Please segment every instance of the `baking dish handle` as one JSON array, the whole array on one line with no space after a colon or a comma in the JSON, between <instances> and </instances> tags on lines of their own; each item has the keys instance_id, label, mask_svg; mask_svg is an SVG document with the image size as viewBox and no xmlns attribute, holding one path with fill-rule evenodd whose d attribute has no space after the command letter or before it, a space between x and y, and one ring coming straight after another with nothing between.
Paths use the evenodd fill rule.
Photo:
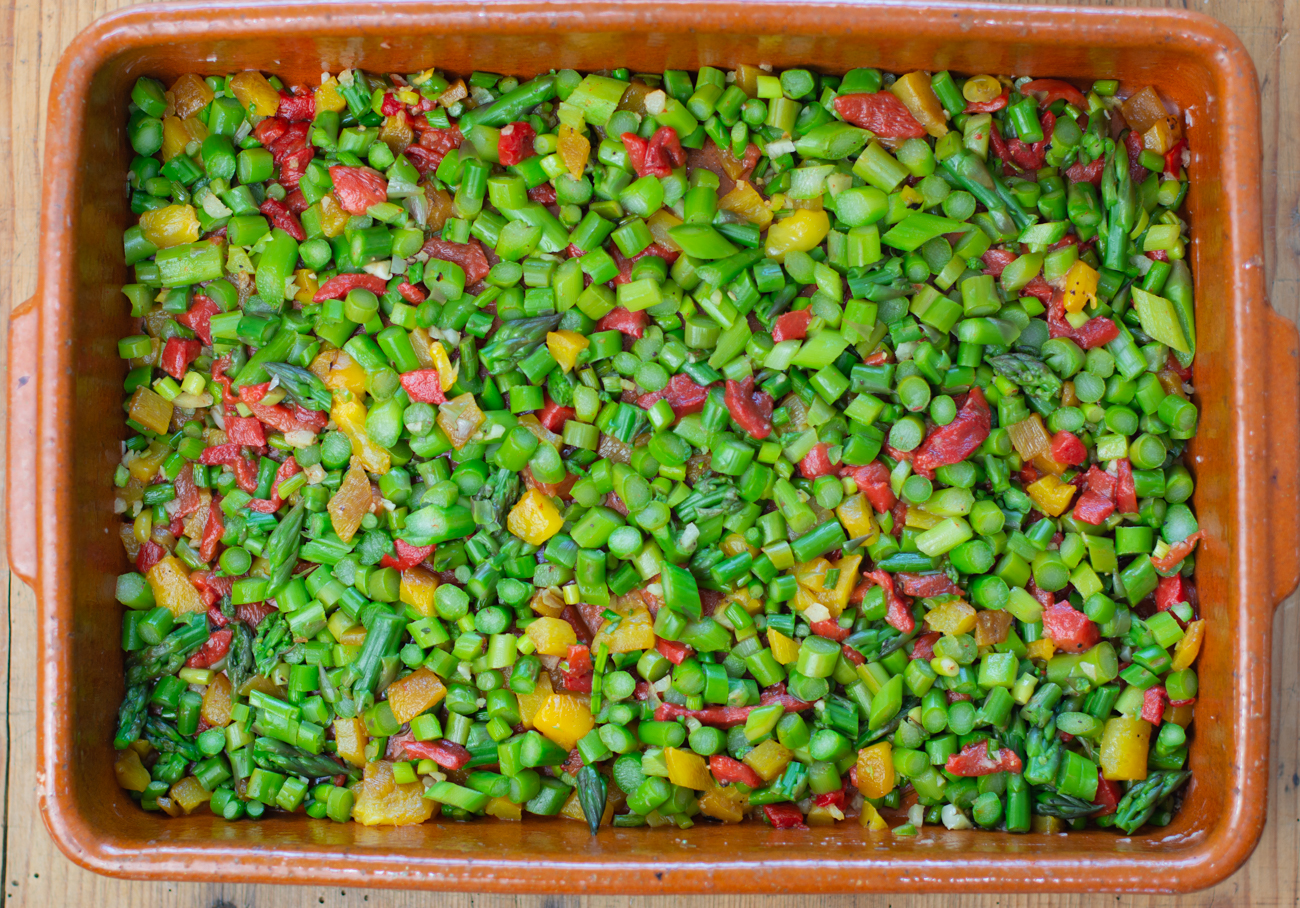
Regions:
<instances>
[{"instance_id":1,"label":"baking dish handle","mask_svg":"<svg viewBox=\"0 0 1300 908\"><path fill-rule=\"evenodd\" d=\"M1275 606L1290 595L1300 582L1300 454L1300 370L1300 335L1295 324L1268 307L1267 318L1269 372L1266 405L1270 428L1267 433L1269 461L1273 467L1269 497L1273 502L1270 538L1272 569L1272 590Z\"/></svg>"},{"instance_id":2,"label":"baking dish handle","mask_svg":"<svg viewBox=\"0 0 1300 908\"><path fill-rule=\"evenodd\" d=\"M39 320L38 297L33 297L11 310L8 338L8 427L6 461L7 515L6 526L7 550L10 570L28 585L34 586L37 569L35 476L37 453L37 352Z\"/></svg>"}]
</instances>

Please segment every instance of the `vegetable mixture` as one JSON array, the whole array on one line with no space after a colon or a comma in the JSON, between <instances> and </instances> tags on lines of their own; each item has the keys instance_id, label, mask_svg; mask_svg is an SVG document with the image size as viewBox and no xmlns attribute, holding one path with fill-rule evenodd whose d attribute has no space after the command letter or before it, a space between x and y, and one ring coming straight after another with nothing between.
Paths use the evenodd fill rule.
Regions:
<instances>
[{"instance_id":1,"label":"vegetable mixture","mask_svg":"<svg viewBox=\"0 0 1300 908\"><path fill-rule=\"evenodd\" d=\"M119 577L127 687L115 737L117 777L146 810L254 818L274 810L371 825L531 814L626 827L760 820L780 829L851 822L904 837L930 824L1023 832L1167 824L1181 795L1204 629L1191 576L1199 530L1183 453L1199 422L1188 381L1196 342L1184 220L1186 140L1154 89L1033 79L857 69L842 76L749 66L656 74L554 72L526 81L490 73L328 74L313 88L250 72L135 84L130 115L132 225L123 238L136 281L123 288L141 333L122 338L128 435L115 479L122 542L136 569Z\"/></svg>"}]
</instances>

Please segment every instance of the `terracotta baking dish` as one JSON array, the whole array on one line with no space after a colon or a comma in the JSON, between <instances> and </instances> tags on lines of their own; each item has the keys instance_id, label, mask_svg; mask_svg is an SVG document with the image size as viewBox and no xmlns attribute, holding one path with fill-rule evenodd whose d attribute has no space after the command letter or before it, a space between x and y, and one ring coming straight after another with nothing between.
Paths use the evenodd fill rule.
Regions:
<instances>
[{"instance_id":1,"label":"terracotta baking dish","mask_svg":"<svg viewBox=\"0 0 1300 908\"><path fill-rule=\"evenodd\" d=\"M941 891L1187 891L1209 886L1230 874L1251 852L1264 825L1268 778L1270 635L1274 605L1297 584L1297 331L1268 307L1264 290L1257 87L1250 58L1231 31L1204 16L1168 11L896 4L624 1L579 3L271 5L219 7L187 3L131 9L99 20L72 43L54 76L47 141L40 284L35 298L14 310L10 331L8 553L13 571L37 588L40 604L38 775L41 810L53 837L74 862L117 876L513 892L602 893ZM804 832L703 824L689 831L603 830L593 839L582 824L563 821L436 823L404 829L370 829L300 817L228 824L205 813L176 821L142 812L114 782L110 744L123 684L113 577L127 567L113 524L109 482L123 433L118 337L129 332L120 237L131 217L121 183L131 157L124 130L129 87L140 73L171 81L186 71L274 70L288 81L311 81L347 66L407 73L433 64L460 73L479 67L527 76L552 67L660 69L743 63L813 66L836 72L861 65L1121 80L1130 87L1151 83L1187 113L1192 153L1190 196L1201 352L1195 370L1204 420L1195 450L1196 507L1207 536L1197 561L1201 606L1213 623L1203 654L1189 797L1172 826L1130 838L1101 831L1062 837L925 830L917 839L872 836L853 824Z\"/></svg>"}]
</instances>

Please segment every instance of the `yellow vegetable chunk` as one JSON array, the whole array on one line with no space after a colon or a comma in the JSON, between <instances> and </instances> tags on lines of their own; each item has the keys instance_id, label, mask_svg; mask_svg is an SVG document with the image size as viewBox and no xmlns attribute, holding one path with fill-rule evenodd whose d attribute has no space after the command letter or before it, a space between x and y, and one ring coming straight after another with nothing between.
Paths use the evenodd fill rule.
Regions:
<instances>
[{"instance_id":1,"label":"yellow vegetable chunk","mask_svg":"<svg viewBox=\"0 0 1300 908\"><path fill-rule=\"evenodd\" d=\"M537 653L542 655L567 656L568 647L577 643L576 633L569 623L557 617L541 617L529 624L525 632L535 645Z\"/></svg>"},{"instance_id":2,"label":"yellow vegetable chunk","mask_svg":"<svg viewBox=\"0 0 1300 908\"><path fill-rule=\"evenodd\" d=\"M672 784L701 791L708 790L714 786L714 780L703 757L691 752L668 746L664 751L664 757Z\"/></svg>"},{"instance_id":3,"label":"yellow vegetable chunk","mask_svg":"<svg viewBox=\"0 0 1300 908\"><path fill-rule=\"evenodd\" d=\"M207 608L189 578L189 573L184 565L178 558L169 554L148 570L146 576L158 605L165 607L177 617L194 612L205 612Z\"/></svg>"},{"instance_id":4,"label":"yellow vegetable chunk","mask_svg":"<svg viewBox=\"0 0 1300 908\"><path fill-rule=\"evenodd\" d=\"M127 748L118 755L114 764L114 772L120 786L129 791L143 792L151 782L151 775L143 765L138 752L131 748Z\"/></svg>"},{"instance_id":5,"label":"yellow vegetable chunk","mask_svg":"<svg viewBox=\"0 0 1300 908\"><path fill-rule=\"evenodd\" d=\"M532 694L517 694L522 725L526 728L534 728L534 718L541 708L552 695L552 687L550 676L544 672L539 675Z\"/></svg>"},{"instance_id":6,"label":"yellow vegetable chunk","mask_svg":"<svg viewBox=\"0 0 1300 908\"><path fill-rule=\"evenodd\" d=\"M892 756L892 745L888 740L878 742L859 751L856 767L857 771L857 786L865 798L882 798L893 789L895 782L895 772Z\"/></svg>"},{"instance_id":7,"label":"yellow vegetable chunk","mask_svg":"<svg viewBox=\"0 0 1300 908\"><path fill-rule=\"evenodd\" d=\"M785 665L795 662L798 656L799 644L795 641L774 628L769 627L767 632L769 644L774 657L778 663Z\"/></svg>"},{"instance_id":8,"label":"yellow vegetable chunk","mask_svg":"<svg viewBox=\"0 0 1300 908\"><path fill-rule=\"evenodd\" d=\"M575 331L565 329L560 331L548 332L546 336L546 345L552 356L561 367L564 373L568 373L572 371L581 352L589 346L589 342L587 338Z\"/></svg>"},{"instance_id":9,"label":"yellow vegetable chunk","mask_svg":"<svg viewBox=\"0 0 1300 908\"><path fill-rule=\"evenodd\" d=\"M236 74L229 78L228 86L240 103L246 108L250 108L255 115L262 117L272 116L277 113L280 100L279 93L259 71L244 71Z\"/></svg>"},{"instance_id":10,"label":"yellow vegetable chunk","mask_svg":"<svg viewBox=\"0 0 1300 908\"><path fill-rule=\"evenodd\" d=\"M173 784L169 792L170 797L177 803L186 815L190 814L202 804L207 803L211 798L211 794L194 776L187 776Z\"/></svg>"},{"instance_id":11,"label":"yellow vegetable chunk","mask_svg":"<svg viewBox=\"0 0 1300 908\"><path fill-rule=\"evenodd\" d=\"M871 831L881 831L888 830L888 824L873 805L864 802L859 818L860 825L867 828Z\"/></svg>"},{"instance_id":12,"label":"yellow vegetable chunk","mask_svg":"<svg viewBox=\"0 0 1300 908\"><path fill-rule=\"evenodd\" d=\"M360 459L365 469L373 473L382 474L388 472L391 462L389 453L377 444L369 437L365 425L367 414L366 408L355 400L341 401L337 396L331 409L331 415L338 427L352 442L353 454Z\"/></svg>"},{"instance_id":13,"label":"yellow vegetable chunk","mask_svg":"<svg viewBox=\"0 0 1300 908\"><path fill-rule=\"evenodd\" d=\"M370 481L365 471L354 458L351 466L338 489L329 500L328 507L332 526L339 538L345 543L351 540L360 526L362 518L371 510L373 499Z\"/></svg>"},{"instance_id":14,"label":"yellow vegetable chunk","mask_svg":"<svg viewBox=\"0 0 1300 908\"><path fill-rule=\"evenodd\" d=\"M194 73L186 73L179 77L169 90L174 101L176 114L183 119L195 116L215 98L214 92L202 77Z\"/></svg>"},{"instance_id":15,"label":"yellow vegetable chunk","mask_svg":"<svg viewBox=\"0 0 1300 908\"><path fill-rule=\"evenodd\" d=\"M381 761L366 764L363 779L353 790L356 797L352 814L353 819L367 826L387 825L392 826L404 826L422 823L431 817L436 806L434 801L424 798L424 785L418 781L410 783L395 783L391 762Z\"/></svg>"},{"instance_id":16,"label":"yellow vegetable chunk","mask_svg":"<svg viewBox=\"0 0 1300 908\"><path fill-rule=\"evenodd\" d=\"M1128 125L1140 135L1146 133L1157 121L1168 117L1167 109L1153 86L1148 85L1132 95L1121 104L1121 110Z\"/></svg>"},{"instance_id":17,"label":"yellow vegetable chunk","mask_svg":"<svg viewBox=\"0 0 1300 908\"><path fill-rule=\"evenodd\" d=\"M1181 671L1191 667L1198 656L1205 636L1205 621L1201 619L1189 623L1185 633L1176 646L1170 671Z\"/></svg>"},{"instance_id":18,"label":"yellow vegetable chunk","mask_svg":"<svg viewBox=\"0 0 1300 908\"><path fill-rule=\"evenodd\" d=\"M1031 414L1029 417L1008 427L1008 434L1014 448L1023 460L1030 460L1037 455L1050 449L1051 437L1046 431L1038 414Z\"/></svg>"},{"instance_id":19,"label":"yellow vegetable chunk","mask_svg":"<svg viewBox=\"0 0 1300 908\"><path fill-rule=\"evenodd\" d=\"M1027 644L1027 651L1028 657L1032 660L1038 660L1045 661L1052 658L1056 649L1055 644L1049 639L1044 638Z\"/></svg>"},{"instance_id":20,"label":"yellow vegetable chunk","mask_svg":"<svg viewBox=\"0 0 1300 908\"><path fill-rule=\"evenodd\" d=\"M167 434L174 410L173 404L142 384L133 394L128 405L128 417L156 434Z\"/></svg>"},{"instance_id":21,"label":"yellow vegetable chunk","mask_svg":"<svg viewBox=\"0 0 1300 908\"><path fill-rule=\"evenodd\" d=\"M163 462L171 454L171 449L164 444L155 441L150 443L148 448L130 460L127 464L130 475L139 482L146 483L157 473Z\"/></svg>"},{"instance_id":22,"label":"yellow vegetable chunk","mask_svg":"<svg viewBox=\"0 0 1300 908\"><path fill-rule=\"evenodd\" d=\"M339 92L337 79L331 75L314 93L315 110L317 114L323 111L342 112L347 106L346 101Z\"/></svg>"},{"instance_id":23,"label":"yellow vegetable chunk","mask_svg":"<svg viewBox=\"0 0 1300 908\"><path fill-rule=\"evenodd\" d=\"M879 537L879 528L875 520L873 510L863 494L856 493L844 499L836 509L836 514L852 539L861 539L863 545L870 545Z\"/></svg>"},{"instance_id":24,"label":"yellow vegetable chunk","mask_svg":"<svg viewBox=\"0 0 1300 908\"><path fill-rule=\"evenodd\" d=\"M559 126L556 152L573 178L577 180L581 179L589 158L591 145L590 140L580 131L566 124Z\"/></svg>"},{"instance_id":25,"label":"yellow vegetable chunk","mask_svg":"<svg viewBox=\"0 0 1300 908\"><path fill-rule=\"evenodd\" d=\"M310 304L315 294L319 288L319 282L315 273L309 269L303 268L295 271L295 282L298 288L293 297L295 301L304 304Z\"/></svg>"},{"instance_id":26,"label":"yellow vegetable chunk","mask_svg":"<svg viewBox=\"0 0 1300 908\"><path fill-rule=\"evenodd\" d=\"M564 522L560 513L550 498L537 489L529 489L512 508L508 516L507 527L511 533L530 544L540 546L560 531Z\"/></svg>"},{"instance_id":27,"label":"yellow vegetable chunk","mask_svg":"<svg viewBox=\"0 0 1300 908\"><path fill-rule=\"evenodd\" d=\"M519 822L522 818L522 805L513 803L506 798L493 797L485 807L485 814L506 821Z\"/></svg>"},{"instance_id":28,"label":"yellow vegetable chunk","mask_svg":"<svg viewBox=\"0 0 1300 908\"><path fill-rule=\"evenodd\" d=\"M418 565L402 572L399 596L400 601L411 606L423 617L435 616L434 598L439 585L437 577L429 570Z\"/></svg>"},{"instance_id":29,"label":"yellow vegetable chunk","mask_svg":"<svg viewBox=\"0 0 1300 908\"><path fill-rule=\"evenodd\" d=\"M1056 476L1048 474L1026 487L1026 492L1041 512L1053 517L1059 516L1067 510L1077 490L1075 486L1060 481Z\"/></svg>"},{"instance_id":30,"label":"yellow vegetable chunk","mask_svg":"<svg viewBox=\"0 0 1300 908\"><path fill-rule=\"evenodd\" d=\"M591 649L596 650L602 643L606 645L610 653L623 653L649 649L655 646L655 636L653 628L653 619L648 610L642 605L613 609L622 616L614 630L610 631L613 621L606 621L593 640Z\"/></svg>"},{"instance_id":31,"label":"yellow vegetable chunk","mask_svg":"<svg viewBox=\"0 0 1300 908\"><path fill-rule=\"evenodd\" d=\"M907 108L932 137L938 138L947 134L946 113L934 92L929 74L921 71L915 71L898 78L889 89Z\"/></svg>"},{"instance_id":32,"label":"yellow vegetable chunk","mask_svg":"<svg viewBox=\"0 0 1300 908\"><path fill-rule=\"evenodd\" d=\"M743 762L756 772L760 777L769 782L781 775L793 758L793 752L774 739L770 738L760 744L743 757Z\"/></svg>"},{"instance_id":33,"label":"yellow vegetable chunk","mask_svg":"<svg viewBox=\"0 0 1300 908\"><path fill-rule=\"evenodd\" d=\"M364 767L366 763L365 748L369 741L369 736L362 718L355 717L351 718L336 718L333 724L338 756L355 767Z\"/></svg>"},{"instance_id":34,"label":"yellow vegetable chunk","mask_svg":"<svg viewBox=\"0 0 1300 908\"><path fill-rule=\"evenodd\" d=\"M594 721L586 699L570 694L551 694L533 717L534 727L542 734L566 750L572 750L578 741L594 728Z\"/></svg>"},{"instance_id":35,"label":"yellow vegetable chunk","mask_svg":"<svg viewBox=\"0 0 1300 908\"><path fill-rule=\"evenodd\" d=\"M558 618L566 605L559 591L559 587L548 587L537 592L530 601L530 608L540 616Z\"/></svg>"},{"instance_id":36,"label":"yellow vegetable chunk","mask_svg":"<svg viewBox=\"0 0 1300 908\"><path fill-rule=\"evenodd\" d=\"M719 199L717 205L718 209L731 212L758 226L760 230L768 228L773 219L772 210L765 199L746 181L742 180L737 182L732 190Z\"/></svg>"},{"instance_id":37,"label":"yellow vegetable chunk","mask_svg":"<svg viewBox=\"0 0 1300 908\"><path fill-rule=\"evenodd\" d=\"M438 410L437 423L442 429L455 449L460 450L475 434L486 420L485 416L477 405L473 395L466 392L439 406Z\"/></svg>"},{"instance_id":38,"label":"yellow vegetable chunk","mask_svg":"<svg viewBox=\"0 0 1300 908\"><path fill-rule=\"evenodd\" d=\"M187 204L173 204L156 209L146 211L140 215L140 227L144 239L161 249L169 248L178 245L197 242L200 236L200 225L193 207Z\"/></svg>"},{"instance_id":39,"label":"yellow vegetable chunk","mask_svg":"<svg viewBox=\"0 0 1300 908\"><path fill-rule=\"evenodd\" d=\"M379 141L383 142L395 155L399 154L412 144L414 137L414 132L406 117L394 115L385 118L378 136Z\"/></svg>"},{"instance_id":40,"label":"yellow vegetable chunk","mask_svg":"<svg viewBox=\"0 0 1300 908\"><path fill-rule=\"evenodd\" d=\"M558 816L586 824L587 819L576 789L570 794ZM616 805L612 799L607 799L605 807L599 825L604 826L611 825Z\"/></svg>"},{"instance_id":41,"label":"yellow vegetable chunk","mask_svg":"<svg viewBox=\"0 0 1300 908\"><path fill-rule=\"evenodd\" d=\"M394 682L387 689L387 698L396 721L400 723L405 723L440 703L446 694L446 688L437 675L428 668L420 667L409 675Z\"/></svg>"},{"instance_id":42,"label":"yellow vegetable chunk","mask_svg":"<svg viewBox=\"0 0 1300 908\"><path fill-rule=\"evenodd\" d=\"M450 388L456 383L459 373L459 365L452 365L446 350L440 341L431 340L428 346L428 351L431 367L437 370L441 387L445 389Z\"/></svg>"},{"instance_id":43,"label":"yellow vegetable chunk","mask_svg":"<svg viewBox=\"0 0 1300 908\"><path fill-rule=\"evenodd\" d=\"M1096 306L1099 272L1080 259L1074 263L1066 274L1064 292L1064 305L1067 312L1077 313L1082 311L1086 305Z\"/></svg>"},{"instance_id":44,"label":"yellow vegetable chunk","mask_svg":"<svg viewBox=\"0 0 1300 908\"><path fill-rule=\"evenodd\" d=\"M712 787L700 795L698 803L701 813L725 823L740 823L748 806L748 796L734 787Z\"/></svg>"},{"instance_id":45,"label":"yellow vegetable chunk","mask_svg":"<svg viewBox=\"0 0 1300 908\"><path fill-rule=\"evenodd\" d=\"M976 611L973 607L958 598L941 603L927 613L925 621L931 629L949 636L968 633L974 629L977 620Z\"/></svg>"},{"instance_id":46,"label":"yellow vegetable chunk","mask_svg":"<svg viewBox=\"0 0 1300 908\"><path fill-rule=\"evenodd\" d=\"M787 252L794 251L809 251L817 247L826 237L830 229L829 216L823 211L815 211L807 209L798 209L789 216L771 225L768 230L765 248L766 256L782 263Z\"/></svg>"},{"instance_id":47,"label":"yellow vegetable chunk","mask_svg":"<svg viewBox=\"0 0 1300 908\"><path fill-rule=\"evenodd\" d=\"M350 215L343 209L341 204L333 193L329 192L317 203L320 207L320 221L323 234L330 239L342 234L347 224Z\"/></svg>"},{"instance_id":48,"label":"yellow vegetable chunk","mask_svg":"<svg viewBox=\"0 0 1300 908\"><path fill-rule=\"evenodd\" d=\"M684 222L666 208L662 208L646 219L646 224L652 235L655 242L668 249L675 251L680 251L680 246L672 238L670 233L671 229L680 225Z\"/></svg>"},{"instance_id":49,"label":"yellow vegetable chunk","mask_svg":"<svg viewBox=\"0 0 1300 908\"><path fill-rule=\"evenodd\" d=\"M201 717L208 725L216 727L225 727L230 723L232 706L232 686L226 674L217 674L206 688L204 692L201 707Z\"/></svg>"},{"instance_id":50,"label":"yellow vegetable chunk","mask_svg":"<svg viewBox=\"0 0 1300 908\"><path fill-rule=\"evenodd\" d=\"M1100 763L1104 778L1119 781L1137 781L1147 778L1147 764L1151 725L1142 719L1117 716L1107 720L1102 733Z\"/></svg>"},{"instance_id":51,"label":"yellow vegetable chunk","mask_svg":"<svg viewBox=\"0 0 1300 908\"><path fill-rule=\"evenodd\" d=\"M313 361L310 369L332 391L344 390L358 398L366 393L366 378L364 370L345 351L334 350L320 353Z\"/></svg>"}]
</instances>

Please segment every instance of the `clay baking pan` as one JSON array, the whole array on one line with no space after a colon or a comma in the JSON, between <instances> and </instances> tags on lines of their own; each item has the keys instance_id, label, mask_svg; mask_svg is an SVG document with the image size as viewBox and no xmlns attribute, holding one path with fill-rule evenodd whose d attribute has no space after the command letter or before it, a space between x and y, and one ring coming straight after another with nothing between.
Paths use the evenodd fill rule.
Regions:
<instances>
[{"instance_id":1,"label":"clay baking pan","mask_svg":"<svg viewBox=\"0 0 1300 908\"><path fill-rule=\"evenodd\" d=\"M1248 857L1264 825L1268 778L1270 635L1274 605L1297 584L1297 333L1266 302L1262 251L1257 86L1250 58L1231 31L1204 16L1171 11L988 6L627 0L588 3L164 5L130 9L100 20L71 43L54 75L46 149L40 280L36 298L14 310L10 331L8 546L13 571L37 588L40 606L38 770L41 809L53 837L73 860L98 872L129 877L518 892L607 893L942 891L1186 891L1221 881ZM591 838L583 824L564 821L433 823L402 829L371 829L298 817L227 823L205 813L175 820L144 812L115 784L110 743L123 686L114 577L127 566L115 532L110 482L124 432L117 338L130 332L120 236L132 220L122 182L131 157L124 130L129 89L137 77L259 69L307 83L346 66L405 73L433 65L464 74L477 67L526 76L555 67L657 70L743 62L843 71L858 66L1118 79L1133 89L1149 82L1187 114L1192 156L1189 200L1201 346L1194 374L1204 418L1194 454L1196 508L1207 535L1196 560L1202 607L1212 624L1202 656L1188 799L1172 825L1127 838L1107 831L1051 836L926 829L916 839L871 834L854 824L804 831L701 824L690 830L608 829Z\"/></svg>"}]
</instances>

